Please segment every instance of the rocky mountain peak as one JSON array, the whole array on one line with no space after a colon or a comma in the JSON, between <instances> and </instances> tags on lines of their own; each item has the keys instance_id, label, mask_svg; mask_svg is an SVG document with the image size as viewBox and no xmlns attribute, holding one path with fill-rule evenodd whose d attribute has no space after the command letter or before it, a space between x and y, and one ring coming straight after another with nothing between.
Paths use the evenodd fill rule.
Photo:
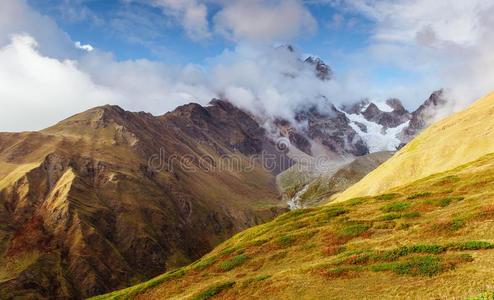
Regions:
<instances>
[{"instance_id":1,"label":"rocky mountain peak","mask_svg":"<svg viewBox=\"0 0 494 300\"><path fill-rule=\"evenodd\" d=\"M447 100L444 96L443 90L442 89L432 93L428 99L415 111L411 115L409 126L405 128L402 134L402 138L404 142L408 142L414 137L422 130L433 122L437 112L447 104Z\"/></svg>"},{"instance_id":2,"label":"rocky mountain peak","mask_svg":"<svg viewBox=\"0 0 494 300\"><path fill-rule=\"evenodd\" d=\"M393 110L388 111L384 111L379 108L375 103L370 103L367 107L362 113L366 120L376 123L386 128L393 128L398 126L406 122L410 119L410 115L406 109L403 106L399 100L395 99L391 99L386 101L385 105L389 106L389 108Z\"/></svg>"},{"instance_id":3,"label":"rocky mountain peak","mask_svg":"<svg viewBox=\"0 0 494 300\"><path fill-rule=\"evenodd\" d=\"M363 99L351 105L342 105L341 108L343 111L352 114L359 114L367 108L370 104L370 103L369 99Z\"/></svg>"},{"instance_id":4,"label":"rocky mountain peak","mask_svg":"<svg viewBox=\"0 0 494 300\"><path fill-rule=\"evenodd\" d=\"M331 69L322 59L315 57L309 56L305 61L305 63L307 63L313 66L314 66L316 75L319 79L326 81L331 80L333 76L333 73Z\"/></svg>"},{"instance_id":5,"label":"rocky mountain peak","mask_svg":"<svg viewBox=\"0 0 494 300\"><path fill-rule=\"evenodd\" d=\"M405 109L405 108L400 100L396 98L392 98L385 101L385 102L389 107L393 109L393 111L399 114L404 114L409 112Z\"/></svg>"},{"instance_id":6,"label":"rocky mountain peak","mask_svg":"<svg viewBox=\"0 0 494 300\"><path fill-rule=\"evenodd\" d=\"M345 113L339 110L331 103L325 111L321 111L317 106L312 106L302 111L297 112L295 119L301 123L306 123L305 134L311 139L316 141L324 146L332 152L339 154L349 154L357 156L368 154L368 149L363 141L358 135L356 131L350 126L350 122Z\"/></svg>"}]
</instances>

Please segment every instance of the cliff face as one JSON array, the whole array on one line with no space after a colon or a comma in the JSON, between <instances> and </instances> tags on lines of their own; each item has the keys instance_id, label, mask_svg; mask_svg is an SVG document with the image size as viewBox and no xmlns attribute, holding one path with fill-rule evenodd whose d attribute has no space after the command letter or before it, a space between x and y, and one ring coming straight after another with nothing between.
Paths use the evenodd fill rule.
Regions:
<instances>
[{"instance_id":1,"label":"cliff face","mask_svg":"<svg viewBox=\"0 0 494 300\"><path fill-rule=\"evenodd\" d=\"M275 170L267 170L258 163L252 164L252 158L264 151L290 163L265 137L264 130L250 117L226 102L214 101L207 107L191 104L159 117L143 113L132 113L113 106L95 108L70 118L40 132L0 134L0 266L0 294L24 297L69 298L80 298L127 286L193 261L233 234L250 226L269 220L284 209L276 190L274 178Z\"/></svg>"}]
</instances>

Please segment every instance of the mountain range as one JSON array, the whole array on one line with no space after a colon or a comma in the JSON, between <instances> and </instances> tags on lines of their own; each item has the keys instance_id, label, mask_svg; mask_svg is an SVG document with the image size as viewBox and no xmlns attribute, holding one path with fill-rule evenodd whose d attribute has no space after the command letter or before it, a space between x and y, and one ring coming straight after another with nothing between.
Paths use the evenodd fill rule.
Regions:
<instances>
[{"instance_id":1,"label":"mountain range","mask_svg":"<svg viewBox=\"0 0 494 300\"><path fill-rule=\"evenodd\" d=\"M337 107L324 98L320 106L300 107L291 121L281 118L271 119L268 125L258 116L238 108L226 100L214 99L207 106L191 103L160 116L139 112L128 112L117 106L97 107L76 115L38 132L0 133L0 215L3 221L0 227L0 294L13 298L85 298L145 281L157 275L192 263L235 234L253 226L267 222L291 208L316 206L355 183L386 160L433 120L436 112L446 104L442 92L438 90L414 112L408 112L397 98L376 103L365 100L347 107ZM332 70L318 58L309 58L304 62L314 67L315 76L325 81L332 80Z\"/></svg>"},{"instance_id":2,"label":"mountain range","mask_svg":"<svg viewBox=\"0 0 494 300\"><path fill-rule=\"evenodd\" d=\"M248 229L232 237L192 264L161 275L147 282L95 298L101 299L321 299L375 298L450 299L492 299L492 280L494 272L491 266L494 255L494 188L494 162L493 131L494 94L489 94L464 111L455 114L431 126L357 183L336 197L330 203L310 208L296 209L277 217L272 221Z\"/></svg>"}]
</instances>

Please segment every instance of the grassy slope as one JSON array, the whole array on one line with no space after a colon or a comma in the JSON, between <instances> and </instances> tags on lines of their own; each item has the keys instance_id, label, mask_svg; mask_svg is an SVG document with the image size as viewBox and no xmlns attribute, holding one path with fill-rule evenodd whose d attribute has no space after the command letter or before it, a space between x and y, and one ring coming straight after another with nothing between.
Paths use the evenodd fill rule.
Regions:
<instances>
[{"instance_id":1,"label":"grassy slope","mask_svg":"<svg viewBox=\"0 0 494 300\"><path fill-rule=\"evenodd\" d=\"M395 188L375 197L356 198L322 207L292 211L270 222L244 231L223 243L201 259L193 264L128 289L101 296L96 299L207 299L213 297L220 299L250 299L393 298L446 298L476 296L492 287L494 252L494 153L471 163Z\"/></svg>"},{"instance_id":2,"label":"grassy slope","mask_svg":"<svg viewBox=\"0 0 494 300\"><path fill-rule=\"evenodd\" d=\"M480 99L467 109L451 116L435 124L427 129L385 163L339 196L336 201L366 195L376 195L394 187L400 186L430 175L448 170L457 166L477 159L489 153L494 152L494 122L489 122L494 114L494 92Z\"/></svg>"}]
</instances>

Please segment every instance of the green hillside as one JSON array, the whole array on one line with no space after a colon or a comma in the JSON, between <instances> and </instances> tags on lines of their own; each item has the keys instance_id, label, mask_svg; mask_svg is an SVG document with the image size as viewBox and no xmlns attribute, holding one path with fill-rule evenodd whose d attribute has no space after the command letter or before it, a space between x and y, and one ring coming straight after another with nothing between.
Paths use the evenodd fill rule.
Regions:
<instances>
[{"instance_id":1,"label":"green hillside","mask_svg":"<svg viewBox=\"0 0 494 300\"><path fill-rule=\"evenodd\" d=\"M291 211L268 223L251 228L236 235L193 264L158 277L148 282L95 299L210 299L298 299L427 298L475 297L492 290L494 251L494 154L489 154L475 161L388 191L380 196L356 198L322 207Z\"/></svg>"}]
</instances>

